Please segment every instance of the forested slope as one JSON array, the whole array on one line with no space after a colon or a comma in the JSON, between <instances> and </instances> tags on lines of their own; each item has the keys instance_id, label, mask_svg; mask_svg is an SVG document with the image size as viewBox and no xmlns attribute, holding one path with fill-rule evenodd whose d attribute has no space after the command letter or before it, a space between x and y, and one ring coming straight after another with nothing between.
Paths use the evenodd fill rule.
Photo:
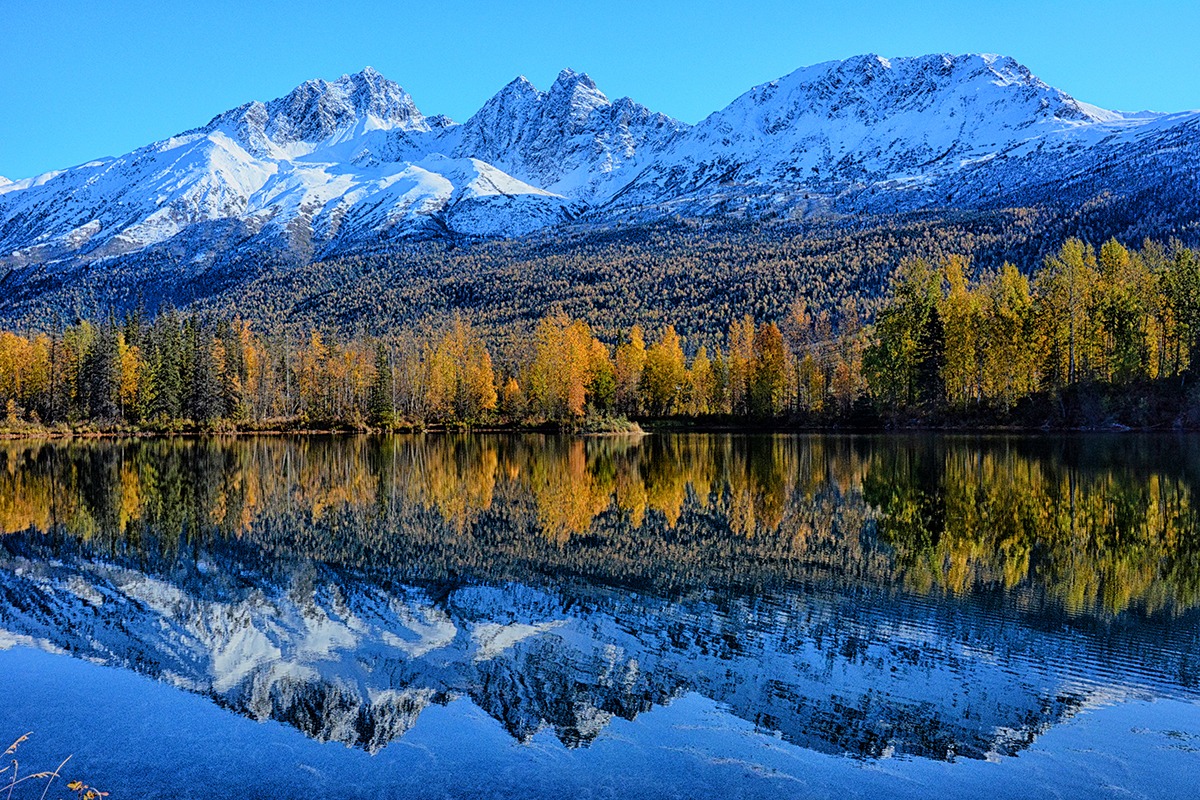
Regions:
<instances>
[{"instance_id":1,"label":"forested slope","mask_svg":"<svg viewBox=\"0 0 1200 800\"><path fill-rule=\"evenodd\" d=\"M226 318L238 316L266 329L320 329L381 334L426 323L436 326L458 312L502 341L513 332L527 331L548 312L559 309L588 323L608 339L636 323L651 329L672 323L683 336L713 344L724 332L730 319L748 312L758 320L780 319L796 300L836 315L872 316L900 262L912 256L937 261L951 254L970 255L972 271L997 268L1007 260L1028 271L1072 235L1097 243L1113 237L1132 247L1146 238L1200 245L1195 219L1182 215L1168 222L1140 217L1138 207L1097 204L1078 210L1015 209L984 213L917 212L890 216L826 218L810 221L678 220L635 226L565 228L550 235L498 240L451 237L376 248L373 252L309 263L273 258L231 260L193 275L159 253L77 268L67 273L46 271L35 280L0 277L0 322L10 327L47 330L140 308L150 316L166 305Z\"/></svg>"}]
</instances>

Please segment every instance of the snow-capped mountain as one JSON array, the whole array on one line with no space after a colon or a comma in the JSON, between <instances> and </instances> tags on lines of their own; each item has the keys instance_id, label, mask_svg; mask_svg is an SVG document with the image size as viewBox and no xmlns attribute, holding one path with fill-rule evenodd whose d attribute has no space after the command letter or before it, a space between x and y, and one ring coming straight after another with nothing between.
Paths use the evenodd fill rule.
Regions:
<instances>
[{"instance_id":1,"label":"snow-capped mountain","mask_svg":"<svg viewBox=\"0 0 1200 800\"><path fill-rule=\"evenodd\" d=\"M689 200L699 203L745 203L748 199L769 196L775 204L790 205L804 192L830 205L859 189L886 187L906 194L997 158L1007 159L1033 152L1065 155L1158 119L1156 115L1130 117L1085 104L1043 83L1013 59L991 55L931 56L890 60L870 55L803 68L781 79L753 88L675 140L672 146L626 188L619 202L652 205Z\"/></svg>"},{"instance_id":2,"label":"snow-capped mountain","mask_svg":"<svg viewBox=\"0 0 1200 800\"><path fill-rule=\"evenodd\" d=\"M210 123L126 154L23 180L0 179L0 264L65 266L164 247L180 258L212 261L222 255L269 250L303 260L413 237L444 235L517 236L568 222L584 225L685 214L792 215L931 209L968 209L1090 201L1160 191L1196 193L1200 172L1200 114L1127 114L1096 108L1047 85L1011 58L990 55L934 55L893 59L865 56L808 67L749 91L692 128L626 98L610 101L588 76L565 69L547 92L518 77L463 124L422 113L406 91L370 68L331 82L310 80L276 101L249 103L215 117Z\"/></svg>"},{"instance_id":3,"label":"snow-capped mountain","mask_svg":"<svg viewBox=\"0 0 1200 800\"><path fill-rule=\"evenodd\" d=\"M445 156L438 137L453 124L443 118L425 118L401 87L369 69L333 82L309 81L284 97L266 104L254 102L220 115L206 125L117 158L100 160L3 187L0 203L0 250L17 265L79 255L93 257L116 256L182 238L199 254L219 232L223 240L309 252L342 237L381 238L418 233L430 227L480 235L514 234L561 220L566 201L554 194L527 184L474 158Z\"/></svg>"},{"instance_id":4,"label":"snow-capped mountain","mask_svg":"<svg viewBox=\"0 0 1200 800\"><path fill-rule=\"evenodd\" d=\"M732 211L760 215L816 210L883 213L921 209L974 209L1032 205L1079 205L1101 196L1127 197L1183 180L1175 189L1195 193L1194 167L1200 159L1199 114L1126 114L1097 108L1046 85L1013 59L987 55L937 56L891 60L868 56L806 68L751 90L677 139L668 152L635 179L611 205L660 215L667 206L677 213L708 214Z\"/></svg>"}]
</instances>

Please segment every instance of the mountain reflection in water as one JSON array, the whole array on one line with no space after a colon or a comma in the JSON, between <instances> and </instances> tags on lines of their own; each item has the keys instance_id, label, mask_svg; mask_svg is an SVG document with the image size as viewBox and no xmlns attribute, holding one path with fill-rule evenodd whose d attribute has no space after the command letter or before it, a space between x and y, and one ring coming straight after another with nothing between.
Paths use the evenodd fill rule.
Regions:
<instances>
[{"instance_id":1,"label":"mountain reflection in water","mask_svg":"<svg viewBox=\"0 0 1200 800\"><path fill-rule=\"evenodd\" d=\"M405 734L429 706L467 697L521 742L548 728L568 747L587 746L616 718L631 719L693 691L718 702L731 713L804 748L859 757L990 758L1016 753L1080 708L1138 698L1200 699L1200 535L1193 495L1200 482L1200 446L1178 437L1012 438L656 435L642 439L448 434L405 437L275 438L0 444L0 637L149 675L252 718L280 720L314 738L378 751Z\"/></svg>"}]
</instances>

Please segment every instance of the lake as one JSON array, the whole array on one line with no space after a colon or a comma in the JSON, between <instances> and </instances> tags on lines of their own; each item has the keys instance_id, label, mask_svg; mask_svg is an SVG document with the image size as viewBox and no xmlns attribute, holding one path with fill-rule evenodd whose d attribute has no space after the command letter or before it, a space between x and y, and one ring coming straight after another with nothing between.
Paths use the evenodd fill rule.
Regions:
<instances>
[{"instance_id":1,"label":"lake","mask_svg":"<svg viewBox=\"0 0 1200 800\"><path fill-rule=\"evenodd\" d=\"M71 760L63 771L122 798L445 797L1026 797L1033 796L1194 797L1200 770L1200 437L1143 435L1046 437L653 435L641 438L467 434L0 443L0 747L31 731L18 750L23 773Z\"/></svg>"}]
</instances>

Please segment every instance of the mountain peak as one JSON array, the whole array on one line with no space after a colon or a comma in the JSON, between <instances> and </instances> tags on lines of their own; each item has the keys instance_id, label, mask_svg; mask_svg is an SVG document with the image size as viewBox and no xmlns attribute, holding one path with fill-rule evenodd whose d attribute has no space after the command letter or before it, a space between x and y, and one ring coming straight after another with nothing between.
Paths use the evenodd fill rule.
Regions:
<instances>
[{"instance_id":1,"label":"mountain peak","mask_svg":"<svg viewBox=\"0 0 1200 800\"><path fill-rule=\"evenodd\" d=\"M542 93L523 75L519 75L507 84L497 93L496 97L507 96L526 97L539 97Z\"/></svg>"},{"instance_id":2,"label":"mountain peak","mask_svg":"<svg viewBox=\"0 0 1200 800\"><path fill-rule=\"evenodd\" d=\"M911 57L886 58L871 53L805 67L779 79L756 87L733 104L750 104L771 114L817 116L826 119L856 119L861 123L874 125L898 114L931 114L944 105L944 119L952 118L985 128L1001 126L1026 126L1040 121L1073 123L1114 121L1118 115L1078 102L1068 94L1047 85L1012 57L993 54L940 54Z\"/></svg>"},{"instance_id":3,"label":"mountain peak","mask_svg":"<svg viewBox=\"0 0 1200 800\"><path fill-rule=\"evenodd\" d=\"M823 62L800 68L789 75L805 75L810 77L823 74L836 73L843 75L888 73L898 76L908 76L914 74L935 74L948 75L955 74L960 78L985 72L1017 82L1045 86L1030 70L1010 56L987 53L969 53L961 54L941 53L887 58L874 53L866 53L842 59Z\"/></svg>"},{"instance_id":4,"label":"mountain peak","mask_svg":"<svg viewBox=\"0 0 1200 800\"><path fill-rule=\"evenodd\" d=\"M582 120L588 117L595 109L610 105L610 101L597 87L594 81L585 73L578 73L568 68L561 71L547 94L550 108L577 120Z\"/></svg>"},{"instance_id":5,"label":"mountain peak","mask_svg":"<svg viewBox=\"0 0 1200 800\"><path fill-rule=\"evenodd\" d=\"M478 158L495 165L517 177L573 199L590 198L640 152L650 152L665 145L682 126L664 115L656 114L626 98L612 104L589 75L564 68L547 91L540 91L522 76L510 82L465 123L454 152L461 157Z\"/></svg>"},{"instance_id":6,"label":"mountain peak","mask_svg":"<svg viewBox=\"0 0 1200 800\"><path fill-rule=\"evenodd\" d=\"M286 95L266 103L255 101L242 105L215 118L200 131L208 133L223 126L254 153L262 155L272 152L274 146L287 146L299 143L316 144L357 126L367 129L429 130L430 126L416 106L411 97L400 85L388 79L368 65L358 73L344 75L332 82L322 79L314 79L303 82Z\"/></svg>"},{"instance_id":7,"label":"mountain peak","mask_svg":"<svg viewBox=\"0 0 1200 800\"><path fill-rule=\"evenodd\" d=\"M368 66L356 74L343 76L334 84L348 94L348 98L355 112L359 115L371 115L384 122L393 123L405 128L422 118L411 97L399 84L386 78L372 67Z\"/></svg>"},{"instance_id":8,"label":"mountain peak","mask_svg":"<svg viewBox=\"0 0 1200 800\"><path fill-rule=\"evenodd\" d=\"M877 71L881 69L890 69L892 65L890 60L874 53L856 55L840 61L824 62L827 64L836 65L845 71Z\"/></svg>"},{"instance_id":9,"label":"mountain peak","mask_svg":"<svg viewBox=\"0 0 1200 800\"><path fill-rule=\"evenodd\" d=\"M578 73L569 67L560 71L557 77L554 86L572 87L579 86L594 91L598 91L597 86L587 73Z\"/></svg>"}]
</instances>

